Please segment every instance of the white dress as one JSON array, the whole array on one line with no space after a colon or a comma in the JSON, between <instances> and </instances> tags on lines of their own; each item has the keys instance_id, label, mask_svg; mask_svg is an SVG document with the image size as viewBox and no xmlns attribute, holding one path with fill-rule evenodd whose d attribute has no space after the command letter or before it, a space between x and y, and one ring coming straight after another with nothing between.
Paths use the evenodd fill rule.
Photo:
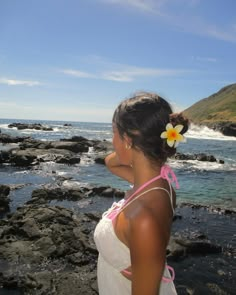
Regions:
<instances>
[{"instance_id":1,"label":"white dress","mask_svg":"<svg viewBox=\"0 0 236 295\"><path fill-rule=\"evenodd\" d=\"M125 206L125 201L124 199L117 203L114 203L108 211L104 213L102 218L99 222L95 229L94 236L95 243L99 253L97 268L97 274L99 295L131 295L131 281L124 277L121 273L121 271L127 268L131 265L130 254L129 248L119 240L115 233L113 225L112 219L108 217L109 213L113 212L115 207L119 212L142 195L154 189L160 189L166 191L170 198L172 208L174 212L173 206L172 193L170 182L172 182L167 175L171 169L167 166L163 166L161 175L156 177L147 183L148 184L160 177L167 179L170 186L170 191L160 187L155 187L144 192L134 198ZM176 290L168 269L165 267L163 278L164 277L169 279L168 283L162 280L159 292L159 295L177 295ZM166 169L168 173L165 173Z\"/></svg>"},{"instance_id":2,"label":"white dress","mask_svg":"<svg viewBox=\"0 0 236 295\"><path fill-rule=\"evenodd\" d=\"M108 218L105 214L96 227L94 234L94 238L97 248L99 252L97 268L97 277L98 281L99 295L131 295L131 281L124 277L120 272L125 269L131 265L129 248L123 243L119 240L115 233L113 226L112 220ZM162 295L177 295L173 281L167 282L162 281L161 284L159 294ZM169 272L167 268L165 268L164 273L164 277L169 278L171 277Z\"/></svg>"}]
</instances>

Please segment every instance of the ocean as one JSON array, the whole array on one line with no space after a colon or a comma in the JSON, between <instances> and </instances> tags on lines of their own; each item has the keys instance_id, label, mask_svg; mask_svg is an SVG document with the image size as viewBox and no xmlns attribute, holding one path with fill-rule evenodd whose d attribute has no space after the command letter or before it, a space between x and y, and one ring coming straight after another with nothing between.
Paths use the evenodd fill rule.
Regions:
<instances>
[{"instance_id":1,"label":"ocean","mask_svg":"<svg viewBox=\"0 0 236 295\"><path fill-rule=\"evenodd\" d=\"M168 163L173 169L177 176L181 188L177 192L177 204L188 203L226 208L236 210L236 138L232 137L224 136L219 132L210 129L206 127L201 127L192 125L186 134L187 142L179 144L178 152L186 154L203 153L216 156L217 162L203 162L195 160L177 160L171 159ZM124 190L129 189L129 184L115 176L111 175L103 165L95 164L93 158L94 151L91 148L87 154L82 155L80 164L70 166L61 164L56 164L52 162L40 164L40 167L31 169L18 168L7 165L0 166L0 183L5 184L18 185L18 189L11 192L11 210L15 210L19 206L30 198L32 190L55 181L55 176L52 171L58 176L65 177L64 185L71 186L92 184L97 186L102 185L107 185ZM1 132L9 134L13 136L28 136L45 141L48 140L57 140L74 136L82 136L88 139L108 140L112 141L112 129L111 123L103 123L81 122L29 120L9 119L0 119L0 126ZM54 131L40 131L28 129L24 130L18 130L15 128L9 128L8 124L16 122L23 123L39 123L45 126L52 127ZM8 149L15 146L14 144L10 145L6 145L0 144L0 150ZM218 160L223 160L225 164L220 164ZM64 124L71 124L71 126L64 126Z\"/></svg>"}]
</instances>

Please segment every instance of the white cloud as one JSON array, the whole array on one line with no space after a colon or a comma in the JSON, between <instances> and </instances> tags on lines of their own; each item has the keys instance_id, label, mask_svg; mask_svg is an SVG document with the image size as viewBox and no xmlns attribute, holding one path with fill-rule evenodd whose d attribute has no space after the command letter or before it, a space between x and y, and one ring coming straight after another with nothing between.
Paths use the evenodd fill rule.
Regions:
<instances>
[{"instance_id":1,"label":"white cloud","mask_svg":"<svg viewBox=\"0 0 236 295\"><path fill-rule=\"evenodd\" d=\"M64 74L80 78L94 78L94 75L91 74L83 71L68 69L63 69L65 70L60 70L60 72L64 73Z\"/></svg>"},{"instance_id":2,"label":"white cloud","mask_svg":"<svg viewBox=\"0 0 236 295\"><path fill-rule=\"evenodd\" d=\"M1 103L0 101L0 108L7 107L17 107L17 104L13 102L6 102L2 101Z\"/></svg>"},{"instance_id":3,"label":"white cloud","mask_svg":"<svg viewBox=\"0 0 236 295\"><path fill-rule=\"evenodd\" d=\"M197 62L198 61L205 62L209 62L213 63L217 62L217 59L212 57L196 57Z\"/></svg>"},{"instance_id":4,"label":"white cloud","mask_svg":"<svg viewBox=\"0 0 236 295\"><path fill-rule=\"evenodd\" d=\"M61 70L62 73L72 76L80 78L90 78L97 79L114 81L121 82L131 82L140 77L155 77L174 76L178 76L191 71L187 70L181 69L164 69L139 67L127 65L123 65L116 63L109 63L105 60L103 64L101 58L99 61L99 66L102 68L104 67L109 69L103 69L94 73L82 72L78 70L71 69Z\"/></svg>"},{"instance_id":5,"label":"white cloud","mask_svg":"<svg viewBox=\"0 0 236 295\"><path fill-rule=\"evenodd\" d=\"M175 29L198 35L205 36L224 41L236 43L236 27L235 23L230 24L230 19L228 24L223 27L215 24L217 20L215 21L211 21L207 19L202 19L201 15L196 15L196 6L204 5L198 0L97 0L104 3L123 6L128 8L132 8L141 11L145 13L151 13L154 15L158 15L158 21L163 22ZM179 13L182 9L183 13ZM175 8L178 8L177 13Z\"/></svg>"},{"instance_id":6,"label":"white cloud","mask_svg":"<svg viewBox=\"0 0 236 295\"><path fill-rule=\"evenodd\" d=\"M29 87L41 85L41 83L37 81L23 80L19 80L3 78L0 78L0 84L5 84L11 86L17 86L21 85L26 86L31 86Z\"/></svg>"},{"instance_id":7,"label":"white cloud","mask_svg":"<svg viewBox=\"0 0 236 295\"><path fill-rule=\"evenodd\" d=\"M220 40L232 42L236 43L236 34L233 24L232 26L230 25L224 30L221 29L216 26L208 25L205 28L205 32L203 29L202 33L209 36L213 37Z\"/></svg>"},{"instance_id":8,"label":"white cloud","mask_svg":"<svg viewBox=\"0 0 236 295\"><path fill-rule=\"evenodd\" d=\"M127 67L127 68L120 71L113 71L105 73L103 76L104 79L109 80L124 82L129 82L135 80L136 77L154 77L173 76L180 75L187 71L183 70L175 69L161 69L147 68L131 67Z\"/></svg>"},{"instance_id":9,"label":"white cloud","mask_svg":"<svg viewBox=\"0 0 236 295\"><path fill-rule=\"evenodd\" d=\"M157 3L160 3L164 1L165 0L160 1L156 0L100 0L103 2L111 4L115 4L119 5L132 7L139 10L151 12L157 10Z\"/></svg>"},{"instance_id":10,"label":"white cloud","mask_svg":"<svg viewBox=\"0 0 236 295\"><path fill-rule=\"evenodd\" d=\"M101 79L113 81L122 82L129 82L133 81L133 77L128 74L129 73L114 71L110 71L112 72L103 73L101 77Z\"/></svg>"}]
</instances>

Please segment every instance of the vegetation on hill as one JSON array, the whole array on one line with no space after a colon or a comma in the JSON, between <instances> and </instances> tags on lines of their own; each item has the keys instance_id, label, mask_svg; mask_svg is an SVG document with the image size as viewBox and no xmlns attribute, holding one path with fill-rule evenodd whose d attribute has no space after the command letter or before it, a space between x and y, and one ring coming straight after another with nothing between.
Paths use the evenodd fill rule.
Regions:
<instances>
[{"instance_id":1,"label":"vegetation on hill","mask_svg":"<svg viewBox=\"0 0 236 295\"><path fill-rule=\"evenodd\" d=\"M201 100L190 107L183 112L192 122L197 124L206 125L210 127L215 127L220 124L222 127L222 123L236 123L236 83L231 85L226 86L216 93L208 97Z\"/></svg>"}]
</instances>

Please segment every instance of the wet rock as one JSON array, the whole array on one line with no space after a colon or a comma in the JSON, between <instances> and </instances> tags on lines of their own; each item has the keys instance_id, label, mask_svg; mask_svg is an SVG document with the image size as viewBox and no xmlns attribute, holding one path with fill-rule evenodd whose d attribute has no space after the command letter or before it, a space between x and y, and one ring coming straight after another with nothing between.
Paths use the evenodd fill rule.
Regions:
<instances>
[{"instance_id":1,"label":"wet rock","mask_svg":"<svg viewBox=\"0 0 236 295\"><path fill-rule=\"evenodd\" d=\"M69 189L57 188L51 189L43 188L41 189L37 189L32 192L32 199L27 202L27 204L33 203L37 203L41 200L41 202L48 202L51 200L65 200L76 201L82 199L84 196L84 190L82 189L76 189L78 190Z\"/></svg>"},{"instance_id":2,"label":"wet rock","mask_svg":"<svg viewBox=\"0 0 236 295\"><path fill-rule=\"evenodd\" d=\"M210 293L220 295L227 295L230 293L226 292L220 288L217 284L211 283L207 283L207 287L208 287Z\"/></svg>"},{"instance_id":3,"label":"wet rock","mask_svg":"<svg viewBox=\"0 0 236 295\"><path fill-rule=\"evenodd\" d=\"M64 141L43 141L31 139L26 139L28 140L24 140L20 145L20 148L23 149L35 148L36 149L45 149L43 150L52 149L66 150L76 153L88 152L89 145L82 142Z\"/></svg>"},{"instance_id":4,"label":"wet rock","mask_svg":"<svg viewBox=\"0 0 236 295\"><path fill-rule=\"evenodd\" d=\"M8 196L10 192L10 187L6 185L0 185L0 212L4 212L4 213L9 211L10 210L9 206L10 202L10 200Z\"/></svg>"},{"instance_id":5,"label":"wet rock","mask_svg":"<svg viewBox=\"0 0 236 295\"><path fill-rule=\"evenodd\" d=\"M24 220L22 227L22 231L25 232L26 236L29 238L37 238L41 236L41 232L39 227L36 222L35 219L31 218L26 218L28 219Z\"/></svg>"},{"instance_id":6,"label":"wet rock","mask_svg":"<svg viewBox=\"0 0 236 295\"><path fill-rule=\"evenodd\" d=\"M6 185L0 185L0 195L3 196L8 196L10 192L10 187Z\"/></svg>"},{"instance_id":7,"label":"wet rock","mask_svg":"<svg viewBox=\"0 0 236 295\"><path fill-rule=\"evenodd\" d=\"M196 157L197 160L200 161L215 162L217 161L215 157L212 155L207 155L203 153L199 154L197 154Z\"/></svg>"},{"instance_id":8,"label":"wet rock","mask_svg":"<svg viewBox=\"0 0 236 295\"><path fill-rule=\"evenodd\" d=\"M11 163L17 166L28 166L37 164L41 162L53 161L57 163L72 164L78 163L80 162L80 158L74 153L70 151L61 149L52 149L48 150L32 148L28 148L26 149L16 149L12 151L9 160Z\"/></svg>"},{"instance_id":9,"label":"wet rock","mask_svg":"<svg viewBox=\"0 0 236 295\"><path fill-rule=\"evenodd\" d=\"M1 133L0 136L0 142L3 143L15 143L22 142L27 139L29 139L29 137L19 137L9 136L11 135Z\"/></svg>"},{"instance_id":10,"label":"wet rock","mask_svg":"<svg viewBox=\"0 0 236 295\"><path fill-rule=\"evenodd\" d=\"M0 151L0 164L4 163L8 163L9 162L11 153L8 151Z\"/></svg>"},{"instance_id":11,"label":"wet rock","mask_svg":"<svg viewBox=\"0 0 236 295\"><path fill-rule=\"evenodd\" d=\"M82 294L87 295L93 295L98 294L96 280L96 276L92 275L88 270L86 274L83 274L80 269L72 271L60 272L46 271L29 274L22 282L23 287L24 285L24 295L32 295L30 294L38 295L42 295L46 294L53 295L69 295L67 294L74 295Z\"/></svg>"},{"instance_id":12,"label":"wet rock","mask_svg":"<svg viewBox=\"0 0 236 295\"><path fill-rule=\"evenodd\" d=\"M209 124L209 128L213 128L212 129L220 131L223 135L228 136L234 136L235 138L236 134L236 123L234 122L220 122L213 124Z\"/></svg>"},{"instance_id":13,"label":"wet rock","mask_svg":"<svg viewBox=\"0 0 236 295\"><path fill-rule=\"evenodd\" d=\"M12 191L24 188L25 187L32 184L33 183L24 183L20 184L9 184L10 190Z\"/></svg>"},{"instance_id":14,"label":"wet rock","mask_svg":"<svg viewBox=\"0 0 236 295\"><path fill-rule=\"evenodd\" d=\"M191 238L181 237L171 237L167 249L167 254L169 258L178 259L176 258L181 258L185 257L189 255L200 255L211 254L220 253L222 252L222 248L220 245L216 245L209 241L205 235L201 236L200 234L200 236L196 236L196 238L192 237Z\"/></svg>"},{"instance_id":15,"label":"wet rock","mask_svg":"<svg viewBox=\"0 0 236 295\"><path fill-rule=\"evenodd\" d=\"M78 142L82 142L80 143L84 142L83 143L87 142L91 142L89 140L81 136L74 136L70 138L61 139L61 141L65 141Z\"/></svg>"},{"instance_id":16,"label":"wet rock","mask_svg":"<svg viewBox=\"0 0 236 295\"><path fill-rule=\"evenodd\" d=\"M44 155L41 155L37 156L37 162L47 162L52 161L56 163L63 164L67 164L71 165L80 163L80 159L78 156L71 154L65 154L62 149L62 151L61 154L58 150L58 152L53 151L48 153Z\"/></svg>"},{"instance_id":17,"label":"wet rock","mask_svg":"<svg viewBox=\"0 0 236 295\"><path fill-rule=\"evenodd\" d=\"M101 192L101 195L105 197L113 197L114 195L114 190L111 188L107 188Z\"/></svg>"},{"instance_id":18,"label":"wet rock","mask_svg":"<svg viewBox=\"0 0 236 295\"><path fill-rule=\"evenodd\" d=\"M93 239L93 232L97 222L88 215L82 214L75 216L73 212L67 209L60 207L26 205L20 208L5 220L0 220L0 266L5 262L5 267L0 269L0 287L20 289L24 291L24 294L34 294L38 295L49 294L91 294L97 294L96 273L97 251Z\"/></svg>"},{"instance_id":19,"label":"wet rock","mask_svg":"<svg viewBox=\"0 0 236 295\"><path fill-rule=\"evenodd\" d=\"M179 295L194 295L195 293L194 289L191 288L185 285L178 286L178 284L176 287Z\"/></svg>"},{"instance_id":20,"label":"wet rock","mask_svg":"<svg viewBox=\"0 0 236 295\"><path fill-rule=\"evenodd\" d=\"M95 163L105 165L105 156L101 157L99 157L95 158Z\"/></svg>"},{"instance_id":21,"label":"wet rock","mask_svg":"<svg viewBox=\"0 0 236 295\"><path fill-rule=\"evenodd\" d=\"M78 164L80 161L78 154L87 153L91 147L98 152L107 150L107 146L110 145L111 147L111 143L92 140L88 140L82 137L73 137L70 139L66 139L58 141L43 141L37 140L30 138L22 138L18 148L14 148L7 152L0 152L0 163L9 163L13 164L17 166L27 166L36 165L42 162L54 161L54 162L62 164L70 164L68 165ZM11 139L9 135L7 141L16 141L16 139Z\"/></svg>"},{"instance_id":22,"label":"wet rock","mask_svg":"<svg viewBox=\"0 0 236 295\"><path fill-rule=\"evenodd\" d=\"M9 161L17 166L23 166L23 167L31 165L37 157L37 156L32 149L25 150L15 149L11 154Z\"/></svg>"},{"instance_id":23,"label":"wet rock","mask_svg":"<svg viewBox=\"0 0 236 295\"><path fill-rule=\"evenodd\" d=\"M20 149L24 150L25 149L31 148L40 149L49 149L50 147L50 145L51 141L44 141L38 140L31 138L29 138L25 140L19 145Z\"/></svg>"},{"instance_id":24,"label":"wet rock","mask_svg":"<svg viewBox=\"0 0 236 295\"><path fill-rule=\"evenodd\" d=\"M95 151L100 152L108 152L108 153L112 151L113 151L113 146L111 142L106 140L102 140L104 141L95 141L93 146L95 150Z\"/></svg>"},{"instance_id":25,"label":"wet rock","mask_svg":"<svg viewBox=\"0 0 236 295\"><path fill-rule=\"evenodd\" d=\"M234 215L236 212L236 211L233 207L232 209L228 208L222 208L210 205L194 204L184 202L179 205L180 208L187 207L188 207L194 210L197 209L203 209L208 211L209 212L217 213L223 215Z\"/></svg>"},{"instance_id":26,"label":"wet rock","mask_svg":"<svg viewBox=\"0 0 236 295\"><path fill-rule=\"evenodd\" d=\"M221 131L223 135L229 136L233 136L236 137L236 123L229 123L225 124L222 128L221 126Z\"/></svg>"},{"instance_id":27,"label":"wet rock","mask_svg":"<svg viewBox=\"0 0 236 295\"><path fill-rule=\"evenodd\" d=\"M50 143L50 148L58 149L62 149L71 151L75 153L89 152L88 151L88 146L83 144L84 143L71 142L55 141Z\"/></svg>"},{"instance_id":28,"label":"wet rock","mask_svg":"<svg viewBox=\"0 0 236 295\"><path fill-rule=\"evenodd\" d=\"M89 140L81 136L75 136L69 139L61 139L61 141L66 141L77 142L84 145L84 146L95 148L93 149L97 152L103 152L112 151L113 148L112 143L106 140L101 141L99 140Z\"/></svg>"},{"instance_id":29,"label":"wet rock","mask_svg":"<svg viewBox=\"0 0 236 295\"><path fill-rule=\"evenodd\" d=\"M92 190L93 194L94 194L106 197L112 197L123 198L124 196L124 192L119 190L120 189L115 189L108 186L102 186L98 187L93 187Z\"/></svg>"},{"instance_id":30,"label":"wet rock","mask_svg":"<svg viewBox=\"0 0 236 295\"><path fill-rule=\"evenodd\" d=\"M182 219L182 215L176 214L173 216L173 221L177 220L181 220Z\"/></svg>"},{"instance_id":31,"label":"wet rock","mask_svg":"<svg viewBox=\"0 0 236 295\"><path fill-rule=\"evenodd\" d=\"M195 154L188 154L176 153L174 156L175 159L180 160L195 160L202 161L213 162L217 162L217 159L212 155L208 155L203 153ZM222 160L218 160L219 163L223 164L225 162Z\"/></svg>"},{"instance_id":32,"label":"wet rock","mask_svg":"<svg viewBox=\"0 0 236 295\"><path fill-rule=\"evenodd\" d=\"M124 192L117 189L112 188L108 186L94 187L85 187L71 188L63 187L59 186L61 187L51 188L43 188L37 189L32 192L32 198L26 203L29 204L45 204L53 200L63 201L62 200L76 201L80 200L84 198L92 197L96 195L102 196L105 197L110 197L123 198L124 196Z\"/></svg>"},{"instance_id":33,"label":"wet rock","mask_svg":"<svg viewBox=\"0 0 236 295\"><path fill-rule=\"evenodd\" d=\"M32 124L18 123L13 123L8 125L8 128L14 128L14 127L18 129L19 130L28 129L32 129L44 131L53 131L53 128L44 126L39 123Z\"/></svg>"},{"instance_id":34,"label":"wet rock","mask_svg":"<svg viewBox=\"0 0 236 295\"><path fill-rule=\"evenodd\" d=\"M46 205L40 205L36 202L27 205L8 215L7 220L0 220L0 286L16 288L23 290L25 294L41 295L46 294L68 294L69 289L71 294L97 294L96 267L97 251L93 239L93 231L102 214L95 211L76 214L70 210L60 207L54 207ZM213 244L204 232L198 231L176 232L171 238L167 253L168 263L176 269L176 285L178 294L206 294L210 293L223 294L230 284L229 271L226 256L219 245ZM108 191L111 195L112 189L105 187L90 187L67 191L68 198L71 192L79 194L78 198L85 198L99 194ZM199 267L211 266L205 272L213 272L212 266L214 262L214 281L210 281L206 275L199 277ZM40 200L48 196L41 191L34 191L34 198ZM53 190L53 196L63 198L62 189ZM176 221L187 226L184 214L182 219ZM201 288L195 281L195 275L197 281L202 280ZM190 280L186 273L190 273ZM50 194L50 189L45 193ZM192 213L192 207L188 210ZM227 287L223 287L227 283Z\"/></svg>"}]
</instances>

